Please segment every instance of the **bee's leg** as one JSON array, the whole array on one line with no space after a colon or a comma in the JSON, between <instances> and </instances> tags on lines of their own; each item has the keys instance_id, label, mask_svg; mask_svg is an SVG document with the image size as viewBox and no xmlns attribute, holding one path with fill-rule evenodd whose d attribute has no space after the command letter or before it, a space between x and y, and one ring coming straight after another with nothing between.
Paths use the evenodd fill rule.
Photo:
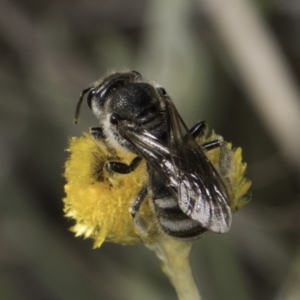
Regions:
<instances>
[{"instance_id":1,"label":"bee's leg","mask_svg":"<svg viewBox=\"0 0 300 300\"><path fill-rule=\"evenodd\" d=\"M96 139L104 141L105 140L105 136L102 128L100 127L91 127L89 130L91 135Z\"/></svg>"},{"instance_id":2,"label":"bee's leg","mask_svg":"<svg viewBox=\"0 0 300 300\"><path fill-rule=\"evenodd\" d=\"M146 185L145 187L143 187L134 203L130 209L130 213L133 219L134 218L135 218L137 213L139 210L141 205L148 193L148 189Z\"/></svg>"},{"instance_id":3,"label":"bee's leg","mask_svg":"<svg viewBox=\"0 0 300 300\"><path fill-rule=\"evenodd\" d=\"M224 141L222 137L220 136L219 135L218 139L205 143L201 145L201 148L207 151L220 147L224 145Z\"/></svg>"},{"instance_id":4,"label":"bee's leg","mask_svg":"<svg viewBox=\"0 0 300 300\"><path fill-rule=\"evenodd\" d=\"M110 174L114 172L116 173L123 174L128 174L134 171L139 165L142 160L142 158L138 156L134 158L130 164L126 164L122 162L116 161L110 161L106 163L106 168L107 170Z\"/></svg>"},{"instance_id":5,"label":"bee's leg","mask_svg":"<svg viewBox=\"0 0 300 300\"><path fill-rule=\"evenodd\" d=\"M234 170L234 161L233 152L230 147L227 147L225 142L221 136L218 136L217 139L203 144L201 146L202 150L209 151L216 148L220 148L220 154L218 162L219 168L220 173L225 177L228 177L233 174Z\"/></svg>"},{"instance_id":6,"label":"bee's leg","mask_svg":"<svg viewBox=\"0 0 300 300\"><path fill-rule=\"evenodd\" d=\"M201 121L197 123L190 129L190 131L191 135L195 138L201 137L206 135L208 128L207 124L205 121ZM203 144L202 143L201 148L207 151L220 147L224 145L224 141L222 137L218 135L217 139Z\"/></svg>"},{"instance_id":7,"label":"bee's leg","mask_svg":"<svg viewBox=\"0 0 300 300\"><path fill-rule=\"evenodd\" d=\"M136 231L137 231L143 240L147 240L151 226L151 222L142 217L138 212L144 200L148 193L148 189L147 186L144 186L138 195L134 203L130 209L130 213L134 223Z\"/></svg>"},{"instance_id":8,"label":"bee's leg","mask_svg":"<svg viewBox=\"0 0 300 300\"><path fill-rule=\"evenodd\" d=\"M207 123L205 121L201 121L197 123L189 130L193 138L201 137L206 135L208 128Z\"/></svg>"}]
</instances>

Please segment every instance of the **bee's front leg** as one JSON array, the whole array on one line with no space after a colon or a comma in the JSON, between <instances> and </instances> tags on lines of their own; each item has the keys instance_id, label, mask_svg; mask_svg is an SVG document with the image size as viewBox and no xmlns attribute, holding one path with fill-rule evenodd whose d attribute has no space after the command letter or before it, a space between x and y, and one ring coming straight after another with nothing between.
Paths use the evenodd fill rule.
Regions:
<instances>
[{"instance_id":1,"label":"bee's front leg","mask_svg":"<svg viewBox=\"0 0 300 300\"><path fill-rule=\"evenodd\" d=\"M91 135L96 139L103 141L105 140L105 137L102 127L91 127L90 130L89 129Z\"/></svg>"},{"instance_id":2,"label":"bee's front leg","mask_svg":"<svg viewBox=\"0 0 300 300\"><path fill-rule=\"evenodd\" d=\"M136 230L140 236L143 240L147 240L149 234L149 230L150 226L149 222L139 215L139 210L148 193L148 187L144 186L139 193L137 197L132 205L129 210L129 212L133 220L134 225ZM128 164L118 161L110 161L106 163L106 169L110 175L114 172L121 174L128 174L134 171L138 167L142 160L143 159L137 155L130 164Z\"/></svg>"},{"instance_id":3,"label":"bee's front leg","mask_svg":"<svg viewBox=\"0 0 300 300\"><path fill-rule=\"evenodd\" d=\"M122 162L116 161L108 161L106 164L106 169L108 172L108 173L112 174L113 172L121 174L128 174L132 172L138 167L142 160L142 158L138 156L134 158L130 164L127 164Z\"/></svg>"}]
</instances>

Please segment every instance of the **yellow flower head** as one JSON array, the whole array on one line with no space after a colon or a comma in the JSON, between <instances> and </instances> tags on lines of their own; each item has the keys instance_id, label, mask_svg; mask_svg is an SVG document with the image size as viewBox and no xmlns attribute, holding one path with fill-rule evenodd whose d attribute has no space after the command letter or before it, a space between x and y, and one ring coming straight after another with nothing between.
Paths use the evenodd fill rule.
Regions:
<instances>
[{"instance_id":1,"label":"yellow flower head","mask_svg":"<svg viewBox=\"0 0 300 300\"><path fill-rule=\"evenodd\" d=\"M91 135L86 134L78 138L74 137L70 139L68 151L71 153L65 165L65 171L64 175L67 181L65 186L66 198L64 198L64 210L66 217L74 219L76 223L71 229L78 236L91 237L94 241L94 247L100 247L105 240L123 244L134 244L142 240L147 243L155 242L152 234L147 240L139 235L135 228L129 211L142 187L147 183L148 177L145 160L143 161L135 171L129 174L109 174L104 167L108 160L119 160L126 163L130 163L136 154L125 156L119 153L115 154L110 153L102 142L93 139ZM225 146L208 151L206 154L220 174L229 192L233 213L246 203L245 196L252 183L244 178L246 164L242 163L241 149L232 150L231 145L227 143ZM147 197L138 213L147 220L154 219ZM216 139L216 135L212 134L209 138L201 138L196 142L203 143ZM156 233L156 225L153 221L152 231Z\"/></svg>"},{"instance_id":2,"label":"yellow flower head","mask_svg":"<svg viewBox=\"0 0 300 300\"><path fill-rule=\"evenodd\" d=\"M209 159L220 175L226 187L229 194L230 199L230 203L232 212L236 212L246 204L249 200L249 196L248 192L251 186L252 182L246 178L244 176L246 170L247 164L242 161L242 149L240 148L232 149L231 143L224 143L224 146L218 147L206 152L206 154ZM213 132L209 137L204 137L196 140L197 144L202 144L208 142L221 138Z\"/></svg>"},{"instance_id":3,"label":"yellow flower head","mask_svg":"<svg viewBox=\"0 0 300 300\"><path fill-rule=\"evenodd\" d=\"M94 239L94 247L98 247L106 240L124 244L131 244L139 242L141 239L135 231L129 211L129 209L141 189L147 181L148 175L146 171L146 165L144 161L134 172L124 175L115 173L112 175L107 173L104 167L105 162L109 160L120 160L130 163L135 156L134 154L125 157L119 156L117 157L108 152L106 148L102 143L95 140L88 134L84 134L84 136L77 138L73 136L70 140L69 148L70 156L65 165L65 177L68 181L64 188L67 196L64 200L65 206L64 210L67 217L75 219L76 223L71 229L78 236L83 235L85 238L90 237ZM139 211L143 215L150 216L151 213L146 200Z\"/></svg>"}]
</instances>

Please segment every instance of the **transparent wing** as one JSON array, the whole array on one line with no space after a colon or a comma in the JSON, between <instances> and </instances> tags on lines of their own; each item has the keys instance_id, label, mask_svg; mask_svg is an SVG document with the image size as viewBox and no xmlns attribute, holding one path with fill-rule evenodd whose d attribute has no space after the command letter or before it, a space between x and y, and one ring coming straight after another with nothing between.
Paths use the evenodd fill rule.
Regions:
<instances>
[{"instance_id":1,"label":"transparent wing","mask_svg":"<svg viewBox=\"0 0 300 300\"><path fill-rule=\"evenodd\" d=\"M178 203L183 212L194 220L198 221L204 227L212 231L222 233L228 231L231 225L232 219L228 193L220 176L192 136L183 121L173 103L168 98L167 105L167 111L169 123L168 136L169 145L167 149L171 149L171 156L178 181Z\"/></svg>"},{"instance_id":2,"label":"transparent wing","mask_svg":"<svg viewBox=\"0 0 300 300\"><path fill-rule=\"evenodd\" d=\"M168 140L165 145L141 126L137 126L127 121L122 121L119 127L120 134L135 146L140 153L157 173L172 195L178 199L178 203L182 211L192 219L198 221L203 227L215 232L222 233L229 230L231 223L231 210L228 195L225 187L219 175L199 146L197 144L184 123L170 99L166 98L166 114L168 121Z\"/></svg>"}]
</instances>

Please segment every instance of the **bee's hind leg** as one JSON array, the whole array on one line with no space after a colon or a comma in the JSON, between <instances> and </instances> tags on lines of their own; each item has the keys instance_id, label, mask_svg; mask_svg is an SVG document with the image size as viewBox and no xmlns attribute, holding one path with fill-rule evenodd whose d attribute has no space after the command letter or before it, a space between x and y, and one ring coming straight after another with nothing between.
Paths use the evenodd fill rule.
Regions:
<instances>
[{"instance_id":1,"label":"bee's hind leg","mask_svg":"<svg viewBox=\"0 0 300 300\"><path fill-rule=\"evenodd\" d=\"M229 177L233 174L235 165L234 166L234 162L233 151L226 144L224 140L221 136L217 136L215 140L202 144L201 147L203 150L208 151L212 150L216 148L220 148L220 153L218 162L219 168L219 170L223 177Z\"/></svg>"},{"instance_id":2,"label":"bee's hind leg","mask_svg":"<svg viewBox=\"0 0 300 300\"><path fill-rule=\"evenodd\" d=\"M220 173L225 177L229 177L233 173L234 169L234 164L233 151L229 148L226 146L226 142L224 141L223 137L218 135L214 140L204 143L200 145L201 149L205 151L209 151L218 148L220 148L220 156L218 161L219 169ZM201 121L197 123L190 129L190 132L194 139L204 137L208 131L208 127L206 122L205 121Z\"/></svg>"}]
</instances>

